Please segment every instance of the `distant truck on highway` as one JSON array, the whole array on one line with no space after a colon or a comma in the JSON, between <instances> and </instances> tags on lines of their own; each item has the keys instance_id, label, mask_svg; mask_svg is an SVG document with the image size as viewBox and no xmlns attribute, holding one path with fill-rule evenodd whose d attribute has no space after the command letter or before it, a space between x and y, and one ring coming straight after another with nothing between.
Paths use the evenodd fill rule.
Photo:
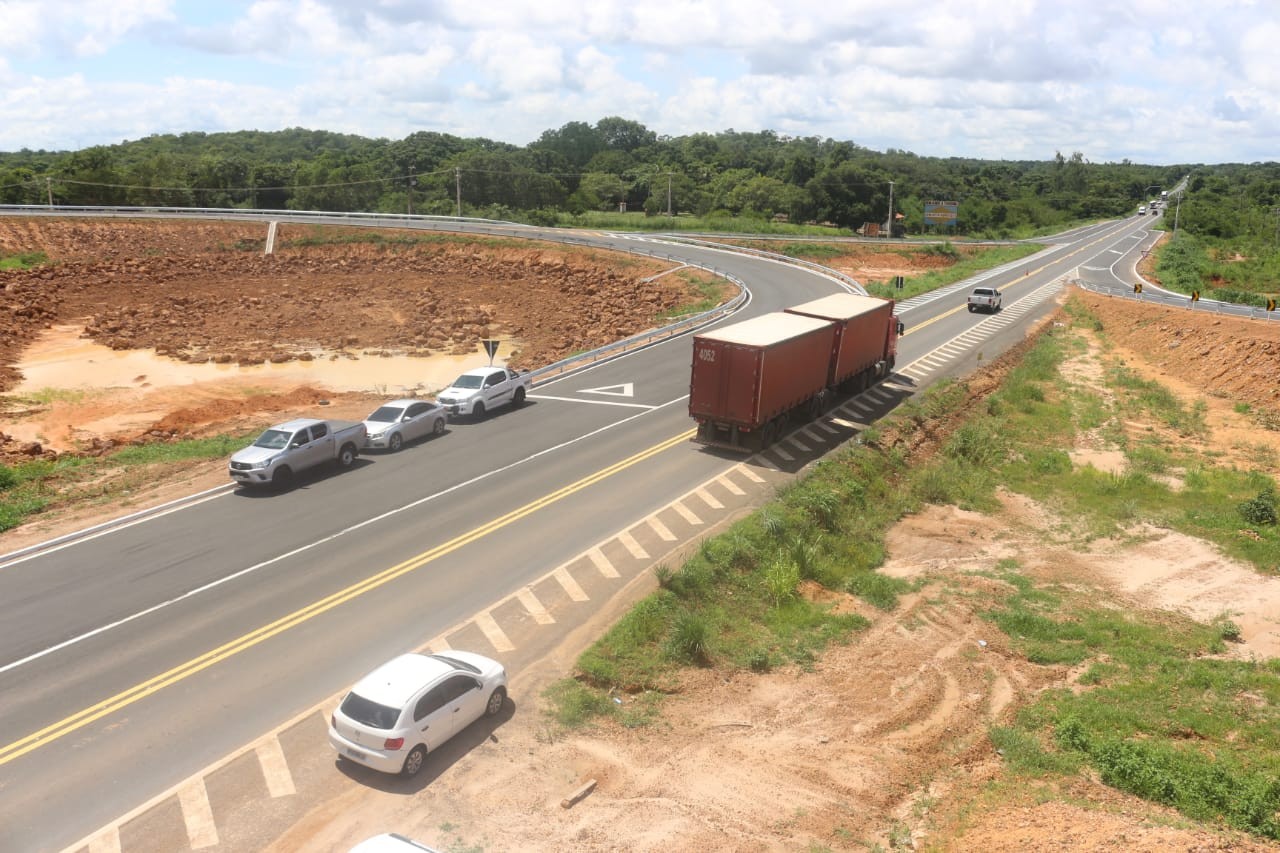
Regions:
<instances>
[{"instance_id":1,"label":"distant truck on highway","mask_svg":"<svg viewBox=\"0 0 1280 853\"><path fill-rule=\"evenodd\" d=\"M847 294L838 294L694 336L688 413L697 421L696 443L751 453L774 443L791 417L815 417L830 406L837 392L858 393L886 378L893 368L901 325L893 312L894 301Z\"/></svg>"},{"instance_id":2,"label":"distant truck on highway","mask_svg":"<svg viewBox=\"0 0 1280 853\"><path fill-rule=\"evenodd\" d=\"M229 461L229 474L237 482L250 487L269 486L285 489L299 473L327 462L336 462L340 468L350 468L367 440L366 426L360 422L333 421L303 418L289 421L267 428L252 445L235 453Z\"/></svg>"},{"instance_id":3,"label":"distant truck on highway","mask_svg":"<svg viewBox=\"0 0 1280 853\"><path fill-rule=\"evenodd\" d=\"M486 367L465 371L448 387L438 393L436 399L451 416L471 416L480 420L488 412L505 405L522 406L532 386L530 374L503 367Z\"/></svg>"},{"instance_id":4,"label":"distant truck on highway","mask_svg":"<svg viewBox=\"0 0 1280 853\"><path fill-rule=\"evenodd\" d=\"M1001 310L1002 304L1002 294L998 289L989 287L977 287L970 293L967 303L968 311L972 313L979 310L995 313Z\"/></svg>"}]
</instances>

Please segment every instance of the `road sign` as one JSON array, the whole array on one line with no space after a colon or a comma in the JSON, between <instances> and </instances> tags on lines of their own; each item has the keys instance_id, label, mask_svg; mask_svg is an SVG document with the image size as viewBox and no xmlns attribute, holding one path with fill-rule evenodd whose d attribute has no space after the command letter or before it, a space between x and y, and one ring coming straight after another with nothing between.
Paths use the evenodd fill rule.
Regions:
<instances>
[{"instance_id":1,"label":"road sign","mask_svg":"<svg viewBox=\"0 0 1280 853\"><path fill-rule=\"evenodd\" d=\"M1272 311L1276 310L1277 304L1277 299L1268 299L1266 302L1266 311Z\"/></svg>"},{"instance_id":2,"label":"road sign","mask_svg":"<svg viewBox=\"0 0 1280 853\"><path fill-rule=\"evenodd\" d=\"M1141 293L1143 285L1139 282L1134 284L1133 289L1134 293Z\"/></svg>"},{"instance_id":3,"label":"road sign","mask_svg":"<svg viewBox=\"0 0 1280 853\"><path fill-rule=\"evenodd\" d=\"M958 202L952 201L925 201L924 206L924 217L927 223L937 225L953 225L957 222Z\"/></svg>"},{"instance_id":4,"label":"road sign","mask_svg":"<svg viewBox=\"0 0 1280 853\"><path fill-rule=\"evenodd\" d=\"M1195 302L1199 301L1200 297L1200 292L1197 290L1193 290L1191 294L1191 301Z\"/></svg>"},{"instance_id":5,"label":"road sign","mask_svg":"<svg viewBox=\"0 0 1280 853\"><path fill-rule=\"evenodd\" d=\"M482 343L489 357L491 365L498 349L500 341L488 339L483 339Z\"/></svg>"},{"instance_id":6,"label":"road sign","mask_svg":"<svg viewBox=\"0 0 1280 853\"><path fill-rule=\"evenodd\" d=\"M905 279L903 275L899 275L894 277L894 284L895 288L900 289L904 288Z\"/></svg>"}]
</instances>

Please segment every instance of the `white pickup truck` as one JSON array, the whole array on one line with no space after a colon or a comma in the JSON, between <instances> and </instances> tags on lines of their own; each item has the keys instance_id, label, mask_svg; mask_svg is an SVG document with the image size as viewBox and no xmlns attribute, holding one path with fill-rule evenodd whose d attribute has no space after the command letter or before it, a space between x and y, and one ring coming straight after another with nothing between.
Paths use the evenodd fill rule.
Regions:
<instances>
[{"instance_id":1,"label":"white pickup truck","mask_svg":"<svg viewBox=\"0 0 1280 853\"><path fill-rule=\"evenodd\" d=\"M967 306L970 313L980 310L984 310L994 314L1001 310L1002 295L998 289L987 287L977 287L971 293L968 298Z\"/></svg>"},{"instance_id":2,"label":"white pickup truck","mask_svg":"<svg viewBox=\"0 0 1280 853\"><path fill-rule=\"evenodd\" d=\"M483 418L487 412L505 405L521 407L533 385L529 374L503 367L486 367L470 370L462 374L449 386L438 393L435 399L453 416L471 416L477 419Z\"/></svg>"},{"instance_id":3,"label":"white pickup truck","mask_svg":"<svg viewBox=\"0 0 1280 853\"><path fill-rule=\"evenodd\" d=\"M250 446L235 453L229 461L229 474L237 482L247 486L271 486L285 489L298 473L326 462L335 462L342 468L350 467L366 442L367 432L364 423L310 419L296 419L270 427Z\"/></svg>"}]
</instances>

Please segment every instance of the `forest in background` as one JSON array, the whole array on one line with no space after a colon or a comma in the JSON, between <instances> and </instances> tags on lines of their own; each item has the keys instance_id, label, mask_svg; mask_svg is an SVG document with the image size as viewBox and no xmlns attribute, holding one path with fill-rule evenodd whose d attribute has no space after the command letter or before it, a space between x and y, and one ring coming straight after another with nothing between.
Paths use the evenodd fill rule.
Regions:
<instances>
[{"instance_id":1,"label":"forest in background","mask_svg":"<svg viewBox=\"0 0 1280 853\"><path fill-rule=\"evenodd\" d=\"M953 238L1016 238L1048 233L1088 221L1132 215L1138 206L1191 175L1186 192L1160 221L1168 229L1176 209L1181 247L1166 271L1175 287L1208 286L1247 293L1275 291L1280 270L1280 163L1173 166L1089 162L1078 152L1041 161L1004 161L927 157L900 150L873 151L849 141L730 130L673 137L661 136L632 120L609 116L593 124L572 121L524 146L426 131L393 140L307 129L167 134L75 151L0 152L0 204L116 205L346 211L474 216L544 225L590 225L624 208L633 226L669 230L693 216L700 227L733 221L737 226L813 223L846 233L888 219L892 181L893 207L906 234ZM957 201L959 218L953 227L925 223L925 201Z\"/></svg>"}]
</instances>

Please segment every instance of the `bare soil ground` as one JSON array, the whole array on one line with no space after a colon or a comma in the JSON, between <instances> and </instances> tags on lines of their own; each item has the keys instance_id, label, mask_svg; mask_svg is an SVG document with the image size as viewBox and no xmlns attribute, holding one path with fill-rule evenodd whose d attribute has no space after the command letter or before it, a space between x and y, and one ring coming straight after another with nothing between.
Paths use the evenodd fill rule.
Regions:
<instances>
[{"instance_id":1,"label":"bare soil ground","mask_svg":"<svg viewBox=\"0 0 1280 853\"><path fill-rule=\"evenodd\" d=\"M351 782L340 796L316 809L270 847L276 851L343 849L376 832L395 830L445 850L789 850L919 846L948 850L1262 850L1274 847L1194 824L1085 778L1056 789L985 794L1003 768L984 733L1044 687L1066 683L1068 671L1026 663L977 614L999 583L977 573L1012 555L1031 573L1097 587L1127 607L1179 609L1203 619L1229 612L1244 632L1238 655L1280 655L1280 582L1228 560L1203 543L1162 530L1082 547L1066 521L1017 495L1007 494L1001 512L987 517L938 506L900 523L890 535L887 572L925 582L891 614L813 587L805 591L871 618L873 627L812 665L760 675L708 669L690 672L657 725L630 730L610 725L568 734L554 730L539 712L541 688L570 671L577 651L617 614L609 613L512 685L519 713L485 742L413 796ZM0 274L0 350L12 388L24 353L55 325L82 322L102 344L166 348L172 360L314 352L425 351L424 366L488 335L518 339L527 365L638 330L689 293L670 276L646 286L651 267L612 268L602 259L546 247L479 247L477 260L456 247L301 246L274 260L226 248L262 239L253 226L0 222L0 254L42 249L59 263L54 270ZM1205 400L1210 434L1201 444L1234 464L1280 474L1280 407L1275 380L1280 364L1280 325L1206 317L1081 294L1103 324L1109 348L1085 326L1093 345L1067 368L1072 381L1096 384L1107 364L1118 362L1162 383L1187 402ZM186 435L310 411L324 398L337 418L362 415L370 396L333 394L327 387L264 383L242 387L138 382L124 394L93 395L85 411L36 400L19 414L48 435L69 424L81 445L112 438L74 428L103 421L103 408L142 405ZM0 535L3 551L122 511L113 503L82 506ZM127 498L136 507L225 482L222 464L177 467L163 484ZM856 276L877 268L903 272L901 256L851 255L829 263ZM1118 465L1115 449L1087 436L1072 452L1078 464ZM295 313L263 325L262 300L277 299L287 280ZM432 332L417 307L422 290L451 322ZM588 778L599 787L573 809L560 808L561 799ZM998 368L969 383L975 399L995 386ZM607 316L599 302L621 300L630 313ZM1159 427L1136 422L1125 428L1145 432Z\"/></svg>"}]
</instances>

